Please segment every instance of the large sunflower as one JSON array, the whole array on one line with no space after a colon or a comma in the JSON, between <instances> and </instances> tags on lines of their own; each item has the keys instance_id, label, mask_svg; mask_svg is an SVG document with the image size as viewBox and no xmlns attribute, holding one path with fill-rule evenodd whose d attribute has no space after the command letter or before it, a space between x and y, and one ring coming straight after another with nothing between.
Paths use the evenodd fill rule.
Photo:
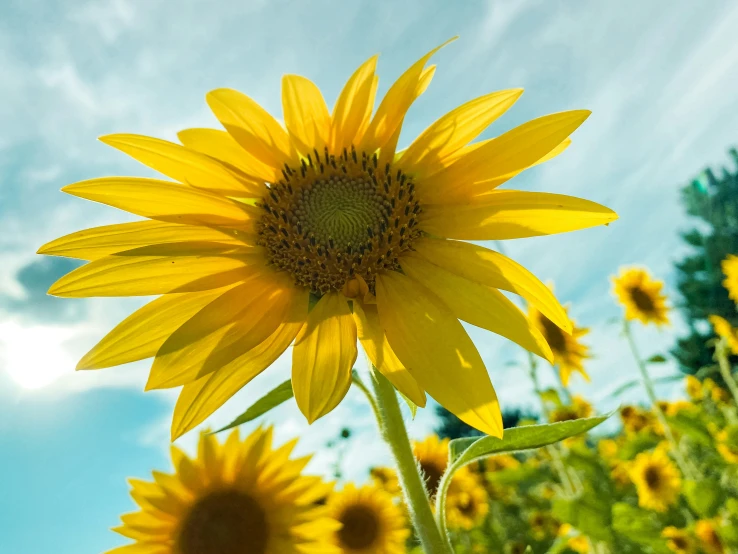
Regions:
<instances>
[{"instance_id":1,"label":"large sunflower","mask_svg":"<svg viewBox=\"0 0 738 554\"><path fill-rule=\"evenodd\" d=\"M639 320L645 324L653 323L658 326L669 324L668 313L668 308L666 304L666 296L662 293L663 282L652 278L648 271L642 268L623 268L618 276L613 277L614 291L620 302L625 307L625 316L627 320Z\"/></svg>"},{"instance_id":2,"label":"large sunflower","mask_svg":"<svg viewBox=\"0 0 738 554\"><path fill-rule=\"evenodd\" d=\"M193 460L172 446L175 474L153 472L154 482L131 479L132 497L140 507L139 511L122 516L123 525L114 530L137 543L111 550L108 554L237 554L246 550L251 554L295 554L307 552L337 553L330 543L330 537L338 526L318 503L330 493L331 486L323 483L320 478L300 475L309 458L289 459L297 441L292 441L276 449L272 448L272 429L258 429L242 442L235 430L221 446L212 435L203 434L200 439L198 456Z\"/></svg>"},{"instance_id":3,"label":"large sunflower","mask_svg":"<svg viewBox=\"0 0 738 554\"><path fill-rule=\"evenodd\" d=\"M341 524L341 528L336 530L332 536L332 541L342 554L404 554L406 540L410 534L403 511L394 501L392 496L380 488L368 485L360 488L348 483L342 491L332 495L327 503L330 516Z\"/></svg>"},{"instance_id":4,"label":"large sunflower","mask_svg":"<svg viewBox=\"0 0 738 554\"><path fill-rule=\"evenodd\" d=\"M568 333L572 326L553 294L527 270L498 253L462 240L512 239L565 232L612 222L618 215L597 203L557 194L496 189L524 169L557 155L568 145L568 137L590 114L584 109L539 117L493 139L469 143L519 99L520 88L492 93L463 104L432 124L402 152L395 148L407 109L428 85L436 67L426 65L438 47L419 59L391 86L372 116L377 83L375 55L352 74L330 113L317 86L302 76L286 75L282 82L283 126L254 101L236 90L218 89L207 94L208 103L225 130L189 129L178 134L183 146L151 137L126 134L104 136L101 140L171 178L102 177L66 186L64 192L125 210L148 219L87 230L54 241L40 249L41 253L74 257L90 261L53 284L49 293L65 297L163 295L122 322L80 361L79 369L94 369L155 357L147 388L184 387L175 410L173 436L193 428L275 360L293 343L292 382L297 404L310 422L331 411L348 392L359 339L373 364L410 400L423 407L427 393L465 422L491 435L502 436L501 413L485 365L460 320L505 336L538 355L551 359L551 351L541 334L500 290L518 293Z\"/></svg>"},{"instance_id":5,"label":"large sunflower","mask_svg":"<svg viewBox=\"0 0 738 554\"><path fill-rule=\"evenodd\" d=\"M721 267L723 272L726 277L722 285L727 289L730 298L738 304L738 256L734 255L729 255L721 262Z\"/></svg>"},{"instance_id":6,"label":"large sunflower","mask_svg":"<svg viewBox=\"0 0 738 554\"><path fill-rule=\"evenodd\" d=\"M663 513L678 500L681 488L681 478L678 470L661 448L649 453L641 453L636 456L630 471L630 476L637 490L639 506Z\"/></svg>"}]
</instances>

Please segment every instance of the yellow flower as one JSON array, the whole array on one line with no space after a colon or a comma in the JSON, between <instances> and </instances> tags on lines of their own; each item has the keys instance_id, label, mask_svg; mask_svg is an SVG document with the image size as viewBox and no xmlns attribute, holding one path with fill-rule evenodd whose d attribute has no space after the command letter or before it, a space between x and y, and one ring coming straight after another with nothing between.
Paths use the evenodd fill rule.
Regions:
<instances>
[{"instance_id":1,"label":"yellow flower","mask_svg":"<svg viewBox=\"0 0 738 554\"><path fill-rule=\"evenodd\" d=\"M728 392L724 389L715 383L715 381L707 377L703 382L703 390L709 394L713 402L718 403L722 403L730 401L730 396Z\"/></svg>"},{"instance_id":2,"label":"yellow flower","mask_svg":"<svg viewBox=\"0 0 738 554\"><path fill-rule=\"evenodd\" d=\"M694 409L694 404L688 401L684 400L676 400L678 401L666 402L663 411L666 415L671 417L677 414L682 411L688 411Z\"/></svg>"},{"instance_id":3,"label":"yellow flower","mask_svg":"<svg viewBox=\"0 0 738 554\"><path fill-rule=\"evenodd\" d=\"M601 457L607 461L611 461L617 457L619 448L618 444L615 440L611 439L601 439L597 445L598 451Z\"/></svg>"},{"instance_id":4,"label":"yellow flower","mask_svg":"<svg viewBox=\"0 0 738 554\"><path fill-rule=\"evenodd\" d=\"M724 550L721 539L718 533L714 522L709 520L699 520L695 525L695 532L702 548L706 554L723 554Z\"/></svg>"},{"instance_id":5,"label":"yellow flower","mask_svg":"<svg viewBox=\"0 0 738 554\"><path fill-rule=\"evenodd\" d=\"M455 473L447 493L446 510L446 517L449 528L469 530L477 526L483 521L489 510L487 495L485 490L471 472L465 471L465 467Z\"/></svg>"},{"instance_id":6,"label":"yellow flower","mask_svg":"<svg viewBox=\"0 0 738 554\"><path fill-rule=\"evenodd\" d=\"M666 296L662 294L663 282L652 278L646 269L638 268L622 268L618 277L613 277L614 291L620 302L624 306L626 319L630 321L639 320L645 324L653 323L659 326L670 323L667 315Z\"/></svg>"},{"instance_id":7,"label":"yellow flower","mask_svg":"<svg viewBox=\"0 0 738 554\"><path fill-rule=\"evenodd\" d=\"M528 521L532 536L536 541L541 541L549 537L556 536L560 531L561 526L557 520L548 512L547 512L537 510L530 514Z\"/></svg>"},{"instance_id":8,"label":"yellow flower","mask_svg":"<svg viewBox=\"0 0 738 554\"><path fill-rule=\"evenodd\" d=\"M681 478L677 469L662 449L658 449L650 453L640 453L635 459L630 471L630 476L637 489L639 506L663 513L678 500L681 487Z\"/></svg>"},{"instance_id":9,"label":"yellow flower","mask_svg":"<svg viewBox=\"0 0 738 554\"><path fill-rule=\"evenodd\" d=\"M738 425L734 424L724 429L717 434L717 448L722 457L730 464L738 464Z\"/></svg>"},{"instance_id":10,"label":"yellow flower","mask_svg":"<svg viewBox=\"0 0 738 554\"><path fill-rule=\"evenodd\" d=\"M540 330L550 347L553 354L554 362L558 367L563 385L567 387L572 372L579 372L588 382L590 379L583 366L583 360L590 357L589 348L580 342L580 338L589 333L589 329L577 327L575 322L571 319L572 331L568 333L555 324L531 304L529 308L529 317L533 324Z\"/></svg>"},{"instance_id":11,"label":"yellow flower","mask_svg":"<svg viewBox=\"0 0 738 554\"><path fill-rule=\"evenodd\" d=\"M448 450L449 438L441 439L435 435L431 435L422 441L413 441L413 452L424 477L427 489L431 498L435 496L442 476L447 467L448 461Z\"/></svg>"},{"instance_id":12,"label":"yellow flower","mask_svg":"<svg viewBox=\"0 0 738 554\"><path fill-rule=\"evenodd\" d=\"M108 554L126 554L134 552L164 554L228 554L238 551L247 543L251 554L296 554L309 551L331 553L330 536L338 526L318 503L330 493L331 487L316 477L302 476L301 471L310 458L289 459L297 441L292 441L276 449L272 448L272 428L256 430L242 442L234 430L222 445L211 435L201 434L197 459L191 459L174 446L171 450L175 471L173 475L154 471L154 482L131 479L132 497L140 507L139 511L122 516L123 525L113 530L137 542L112 550Z\"/></svg>"},{"instance_id":13,"label":"yellow flower","mask_svg":"<svg viewBox=\"0 0 738 554\"><path fill-rule=\"evenodd\" d=\"M328 513L343 526L333 533L333 543L342 554L405 554L405 542L410 533L407 527L405 517L400 507L395 504L391 495L377 487L368 485L358 488L348 483L341 492L332 494L328 502Z\"/></svg>"},{"instance_id":14,"label":"yellow flower","mask_svg":"<svg viewBox=\"0 0 738 554\"><path fill-rule=\"evenodd\" d=\"M731 299L738 303L738 256L734 255L728 255L722 262L721 266L723 272L726 277L722 284L727 290Z\"/></svg>"},{"instance_id":15,"label":"yellow flower","mask_svg":"<svg viewBox=\"0 0 738 554\"><path fill-rule=\"evenodd\" d=\"M436 67L426 65L438 47L419 59L391 86L374 112L377 56L370 58L351 76L330 113L317 86L303 76L285 75L282 82L283 126L252 99L232 89L218 89L207 94L208 103L225 130L187 129L178 135L183 145L132 134L105 135L102 140L173 180L105 176L63 187L70 194L116 207L147 219L83 231L48 243L38 252L90 261L53 284L50 294L66 297L163 295L122 322L80 361L79 369L96 369L154 357L147 389L184 386L174 413L173 437L192 429L279 357L293 341L292 382L296 403L310 423L329 412L343 399L350 385L358 338L372 363L411 401L424 407L427 393L472 427L492 435L502 436L502 419L496 395L483 360L460 320L492 331L551 361L552 353L541 334L500 290L521 295L566 332L573 331L565 312L548 288L521 266L501 254L466 241L502 240L560 233L611 223L618 215L597 203L557 194L497 189L515 175L564 151L570 135L590 114L582 109L537 118L495 138L471 142L519 99L520 88L491 93L466 103L437 120L402 152L396 146L407 110L429 84Z\"/></svg>"},{"instance_id":16,"label":"yellow flower","mask_svg":"<svg viewBox=\"0 0 738 554\"><path fill-rule=\"evenodd\" d=\"M488 457L483 460L483 466L485 471L490 472L494 472L503 470L516 468L520 466L520 461L513 456L508 454L502 454Z\"/></svg>"},{"instance_id":17,"label":"yellow flower","mask_svg":"<svg viewBox=\"0 0 738 554\"><path fill-rule=\"evenodd\" d=\"M573 420L590 417L593 413L593 409L592 405L579 395L573 397L571 405L558 407L552 411L550 418L551 422L557 422Z\"/></svg>"},{"instance_id":18,"label":"yellow flower","mask_svg":"<svg viewBox=\"0 0 738 554\"><path fill-rule=\"evenodd\" d=\"M672 526L668 526L662 530L661 536L666 539L667 547L672 551L679 554L691 554L695 552L695 545L691 535L683 529L679 529Z\"/></svg>"},{"instance_id":19,"label":"yellow flower","mask_svg":"<svg viewBox=\"0 0 738 554\"><path fill-rule=\"evenodd\" d=\"M386 492L394 496L400 494L401 490L396 472L392 469L387 467L374 467L370 469L370 476L375 485L382 489Z\"/></svg>"},{"instance_id":20,"label":"yellow flower","mask_svg":"<svg viewBox=\"0 0 738 554\"><path fill-rule=\"evenodd\" d=\"M702 385L699 379L698 379L693 375L686 375L685 381L686 391L689 397L695 400L702 399Z\"/></svg>"},{"instance_id":21,"label":"yellow flower","mask_svg":"<svg viewBox=\"0 0 738 554\"><path fill-rule=\"evenodd\" d=\"M650 430L659 434L661 430L659 425L652 413L635 406L627 405L621 408L619 412L626 433L637 433L644 430Z\"/></svg>"},{"instance_id":22,"label":"yellow flower","mask_svg":"<svg viewBox=\"0 0 738 554\"><path fill-rule=\"evenodd\" d=\"M728 346L733 354L738 355L738 330L734 329L728 321L721 317L716 315L710 315L708 318L716 334L727 341Z\"/></svg>"},{"instance_id":23,"label":"yellow flower","mask_svg":"<svg viewBox=\"0 0 738 554\"><path fill-rule=\"evenodd\" d=\"M590 551L590 543L586 536L580 535L575 537L569 538L567 542L567 547L575 552L583 554L588 554Z\"/></svg>"}]
</instances>

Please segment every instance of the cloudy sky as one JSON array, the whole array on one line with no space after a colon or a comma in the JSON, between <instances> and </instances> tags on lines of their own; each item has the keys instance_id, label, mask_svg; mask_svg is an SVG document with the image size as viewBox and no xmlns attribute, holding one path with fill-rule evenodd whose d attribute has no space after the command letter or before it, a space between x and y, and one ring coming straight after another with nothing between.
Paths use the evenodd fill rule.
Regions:
<instances>
[{"instance_id":1,"label":"cloudy sky","mask_svg":"<svg viewBox=\"0 0 738 554\"><path fill-rule=\"evenodd\" d=\"M610 226L567 235L508 242L506 252L555 286L579 323L593 328L589 340L596 357L588 366L593 383L574 385L606 411L618 404L607 392L636 373L617 328L607 321L620 313L610 296L608 277L624 264L646 264L673 288L672 262L685 252L677 233L690 225L679 206L677 189L708 166L731 165L725 150L738 141L738 4L726 0L707 3L627 0L619 2L519 1L296 2L251 0L165 2L161 0L4 0L0 5L0 450L0 552L96 554L123 542L107 529L130 507L125 476L146 476L152 468L167 469L168 426L174 398L171 393L143 393L146 363L74 375L75 361L118 320L143 303L143 299L60 300L44 295L50 283L76 265L68 259L42 259L34 254L39 245L55 237L88 226L126 221L124 213L60 194L59 187L81 179L113 174L152 175L147 169L96 141L98 135L120 132L144 133L170 139L183 127L216 126L203 97L213 87L240 88L279 117L281 74L300 73L317 82L330 104L356 65L379 52L380 94L416 58L455 34L462 38L435 56L438 69L431 86L406 117L401 145L457 104L498 88L525 87L519 104L482 136L494 136L532 117L566 109L589 108L594 114L574 136L574 145L559 158L516 179L515 188L577 194L618 210L622 219ZM270 413L280 439L302 434L302 452L321 449L311 468L329 473L337 458L324 447L346 422L354 429L356 447L342 458L343 470L361 480L368 463L384 459L369 412L359 396L352 392L338 411L309 428L291 404ZM488 365L504 406L535 406L520 352L497 337L474 331L473 335ZM224 423L289 373L289 363L282 359L211 419L211 426ZM678 317L670 330L637 330L645 354L665 351L682 330ZM435 423L428 410L408 425L413 436L422 437ZM668 363L657 370L662 375L676 371ZM679 393L671 386L661 391L666 396ZM192 447L192 435L182 440L184 448Z\"/></svg>"}]
</instances>

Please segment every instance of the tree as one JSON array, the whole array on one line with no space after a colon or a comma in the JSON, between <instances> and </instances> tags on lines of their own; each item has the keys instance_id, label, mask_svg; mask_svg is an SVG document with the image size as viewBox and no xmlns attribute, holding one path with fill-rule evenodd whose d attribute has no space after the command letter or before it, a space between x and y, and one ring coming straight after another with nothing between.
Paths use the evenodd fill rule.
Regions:
<instances>
[{"instance_id":1,"label":"tree","mask_svg":"<svg viewBox=\"0 0 738 554\"><path fill-rule=\"evenodd\" d=\"M436 413L439 419L439 423L436 428L436 433L439 437L452 439L464 437L482 436L481 432L470 426L462 421L451 412L439 405L436 408ZM513 408L502 411L503 428L508 428L515 427L522 420L527 420L538 421L538 415L532 412L519 408Z\"/></svg>"},{"instance_id":2,"label":"tree","mask_svg":"<svg viewBox=\"0 0 738 554\"><path fill-rule=\"evenodd\" d=\"M709 168L682 189L682 200L688 214L701 220L695 227L681 234L684 241L694 249L694 253L675 263L677 274L677 286L682 298L679 308L689 326L689 334L677 340L677 345L672 351L684 372L695 373L704 367L713 364L713 349L705 343L715 336L707 320L708 315L721 315L734 326L738 326L738 314L735 303L730 299L722 284L724 277L721 268L721 261L729 254L738 254L738 172L732 173L723 167L722 176L718 179ZM738 168L738 152L734 147L729 152Z\"/></svg>"}]
</instances>

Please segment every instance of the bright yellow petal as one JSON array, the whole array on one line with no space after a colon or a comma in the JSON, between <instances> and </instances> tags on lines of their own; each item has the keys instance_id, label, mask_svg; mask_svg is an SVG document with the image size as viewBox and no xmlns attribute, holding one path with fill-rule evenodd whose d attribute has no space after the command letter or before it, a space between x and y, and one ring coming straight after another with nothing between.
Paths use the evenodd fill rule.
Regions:
<instances>
[{"instance_id":1,"label":"bright yellow petal","mask_svg":"<svg viewBox=\"0 0 738 554\"><path fill-rule=\"evenodd\" d=\"M591 201L569 196L547 193L502 190L485 195L481 201L468 204L443 204L424 206L421 223L424 232L434 235L465 240L498 240L530 237L567 232L602 225L606 225L618 218L615 212L606 207Z\"/></svg>"},{"instance_id":2,"label":"bright yellow petal","mask_svg":"<svg viewBox=\"0 0 738 554\"><path fill-rule=\"evenodd\" d=\"M349 149L352 144L359 144L356 140L358 131L370 120L374 100L373 88L376 66L377 56L373 56L359 67L349 79L340 94L335 104L332 117L331 151L336 154L341 154L344 147Z\"/></svg>"},{"instance_id":3,"label":"bright yellow petal","mask_svg":"<svg viewBox=\"0 0 738 554\"><path fill-rule=\"evenodd\" d=\"M275 168L280 168L292 158L294 151L286 131L273 117L256 102L242 93L232 89L222 88L210 92L206 95L206 99L212 111L224 127L243 148L265 164Z\"/></svg>"},{"instance_id":4,"label":"bright yellow petal","mask_svg":"<svg viewBox=\"0 0 738 554\"><path fill-rule=\"evenodd\" d=\"M226 164L229 168L238 170L251 180L255 178L268 182L274 182L281 177L279 170L262 162L244 149L228 132L215 129L203 128L193 128L180 131L177 136L184 146L212 157Z\"/></svg>"},{"instance_id":5,"label":"bright yellow petal","mask_svg":"<svg viewBox=\"0 0 738 554\"><path fill-rule=\"evenodd\" d=\"M472 140L513 105L524 91L520 89L512 89L492 93L473 100L462 105L440 118L423 132L407 149L399 160L404 170L422 176L431 175L448 165L447 158Z\"/></svg>"},{"instance_id":6,"label":"bright yellow petal","mask_svg":"<svg viewBox=\"0 0 738 554\"><path fill-rule=\"evenodd\" d=\"M444 202L475 183L488 180L524 170L548 154L558 146L585 121L591 112L587 110L576 110L544 116L527 122L505 133L478 146L473 145L469 152L447 168L426 179L420 181L416 184L423 193L424 201L428 203Z\"/></svg>"},{"instance_id":7,"label":"bright yellow petal","mask_svg":"<svg viewBox=\"0 0 738 554\"><path fill-rule=\"evenodd\" d=\"M237 226L242 229L250 227L252 221L260 215L256 207L243 205L223 197L176 183L152 179L128 177L103 177L79 182L62 187L62 191L75 196L102 203L144 217L174 223L197 225L210 225Z\"/></svg>"},{"instance_id":8,"label":"bright yellow petal","mask_svg":"<svg viewBox=\"0 0 738 554\"><path fill-rule=\"evenodd\" d=\"M284 322L297 291L287 280L284 274L277 276L270 268L259 268L243 283L225 292L205 306L171 334L156 354L146 389L169 388L189 383L228 364L265 340Z\"/></svg>"},{"instance_id":9,"label":"bright yellow petal","mask_svg":"<svg viewBox=\"0 0 738 554\"><path fill-rule=\"evenodd\" d=\"M532 325L521 311L498 290L467 279L437 266L416 255L402 256L400 263L405 274L415 281L420 283L441 299L453 312L458 318L472 324L486 329L509 339L530 351L553 363L553 355L542 334Z\"/></svg>"},{"instance_id":10,"label":"bright yellow petal","mask_svg":"<svg viewBox=\"0 0 738 554\"><path fill-rule=\"evenodd\" d=\"M38 254L69 257L90 261L128 250L152 245L191 242L220 243L224 245L244 246L244 240L250 240L250 235L242 234L243 240L236 238L237 234L234 230L230 234L208 227L184 225L152 220L109 225L87 229L58 238L39 248Z\"/></svg>"},{"instance_id":11,"label":"bright yellow petal","mask_svg":"<svg viewBox=\"0 0 738 554\"><path fill-rule=\"evenodd\" d=\"M410 373L403 365L392 350L380 325L378 312L375 305L367 305L363 306L357 301L353 302L353 313L357 328L358 337L370 361L396 388L416 405L424 407L426 403L426 395Z\"/></svg>"},{"instance_id":12,"label":"bright yellow petal","mask_svg":"<svg viewBox=\"0 0 738 554\"><path fill-rule=\"evenodd\" d=\"M485 366L476 348L459 321L444 303L429 291L403 274L394 271L380 274L376 279L378 311L382 327L393 350L415 378L419 385L443 406L468 424L488 434L502 437L502 423L499 405Z\"/></svg>"},{"instance_id":13,"label":"bright yellow petal","mask_svg":"<svg viewBox=\"0 0 738 554\"><path fill-rule=\"evenodd\" d=\"M341 293L329 292L320 299L308 314L306 325L295 343L292 359L292 382L294 394L298 407L307 419L311 423L331 411L344 397L351 383L351 371L357 356L357 331L346 299Z\"/></svg>"},{"instance_id":14,"label":"bright yellow petal","mask_svg":"<svg viewBox=\"0 0 738 554\"><path fill-rule=\"evenodd\" d=\"M464 242L424 238L414 242L413 247L419 254L432 263L448 271L461 276L471 281L520 295L532 304L557 325L568 332L572 333L572 325L565 311L549 288L525 268L503 255L483 247Z\"/></svg>"},{"instance_id":15,"label":"bright yellow petal","mask_svg":"<svg viewBox=\"0 0 738 554\"><path fill-rule=\"evenodd\" d=\"M295 312L288 322L283 323L274 334L244 355L217 371L183 387L174 410L172 426L172 441L201 423L250 381L273 363L288 347L302 327L307 306L307 297L303 296L304 302L294 302Z\"/></svg>"},{"instance_id":16,"label":"bright yellow petal","mask_svg":"<svg viewBox=\"0 0 738 554\"><path fill-rule=\"evenodd\" d=\"M423 72L426 64L432 55L455 38L433 49L414 64L391 86L380 104L363 137L361 149L369 153L383 147L395 133L402 122L408 109L419 94L424 84L422 80Z\"/></svg>"},{"instance_id":17,"label":"bright yellow petal","mask_svg":"<svg viewBox=\"0 0 738 554\"><path fill-rule=\"evenodd\" d=\"M324 154L324 149L328 142L331 125L328 109L319 88L307 78L296 75L285 75L282 79L282 101L285 124L292 138L303 155L311 154L315 148L321 158Z\"/></svg>"},{"instance_id":18,"label":"bright yellow petal","mask_svg":"<svg viewBox=\"0 0 738 554\"><path fill-rule=\"evenodd\" d=\"M217 191L229 191L242 195L246 193L256 194L262 192L253 183L242 178L214 159L175 143L147 136L130 134L115 134L100 137L100 141L124 152L145 165L181 183L189 184L195 187Z\"/></svg>"},{"instance_id":19,"label":"bright yellow petal","mask_svg":"<svg viewBox=\"0 0 738 554\"><path fill-rule=\"evenodd\" d=\"M95 260L69 273L54 283L49 290L49 294L64 297L120 296L149 296L180 292L189 292L207 290L222 287L240 280L248 273L248 266L264 260L263 254L231 255L232 249L223 251L222 255L186 255L133 256L115 255Z\"/></svg>"},{"instance_id":20,"label":"bright yellow petal","mask_svg":"<svg viewBox=\"0 0 738 554\"><path fill-rule=\"evenodd\" d=\"M77 366L78 370L98 369L105 368L153 357L161 346L172 333L201 309L224 292L220 289L205 292L165 295L145 305L121 322L81 359Z\"/></svg>"},{"instance_id":21,"label":"bright yellow petal","mask_svg":"<svg viewBox=\"0 0 738 554\"><path fill-rule=\"evenodd\" d=\"M115 549L107 551L106 554L168 554L170 551L170 547L165 544L159 543L149 543L138 542L131 544L115 548Z\"/></svg>"}]
</instances>

